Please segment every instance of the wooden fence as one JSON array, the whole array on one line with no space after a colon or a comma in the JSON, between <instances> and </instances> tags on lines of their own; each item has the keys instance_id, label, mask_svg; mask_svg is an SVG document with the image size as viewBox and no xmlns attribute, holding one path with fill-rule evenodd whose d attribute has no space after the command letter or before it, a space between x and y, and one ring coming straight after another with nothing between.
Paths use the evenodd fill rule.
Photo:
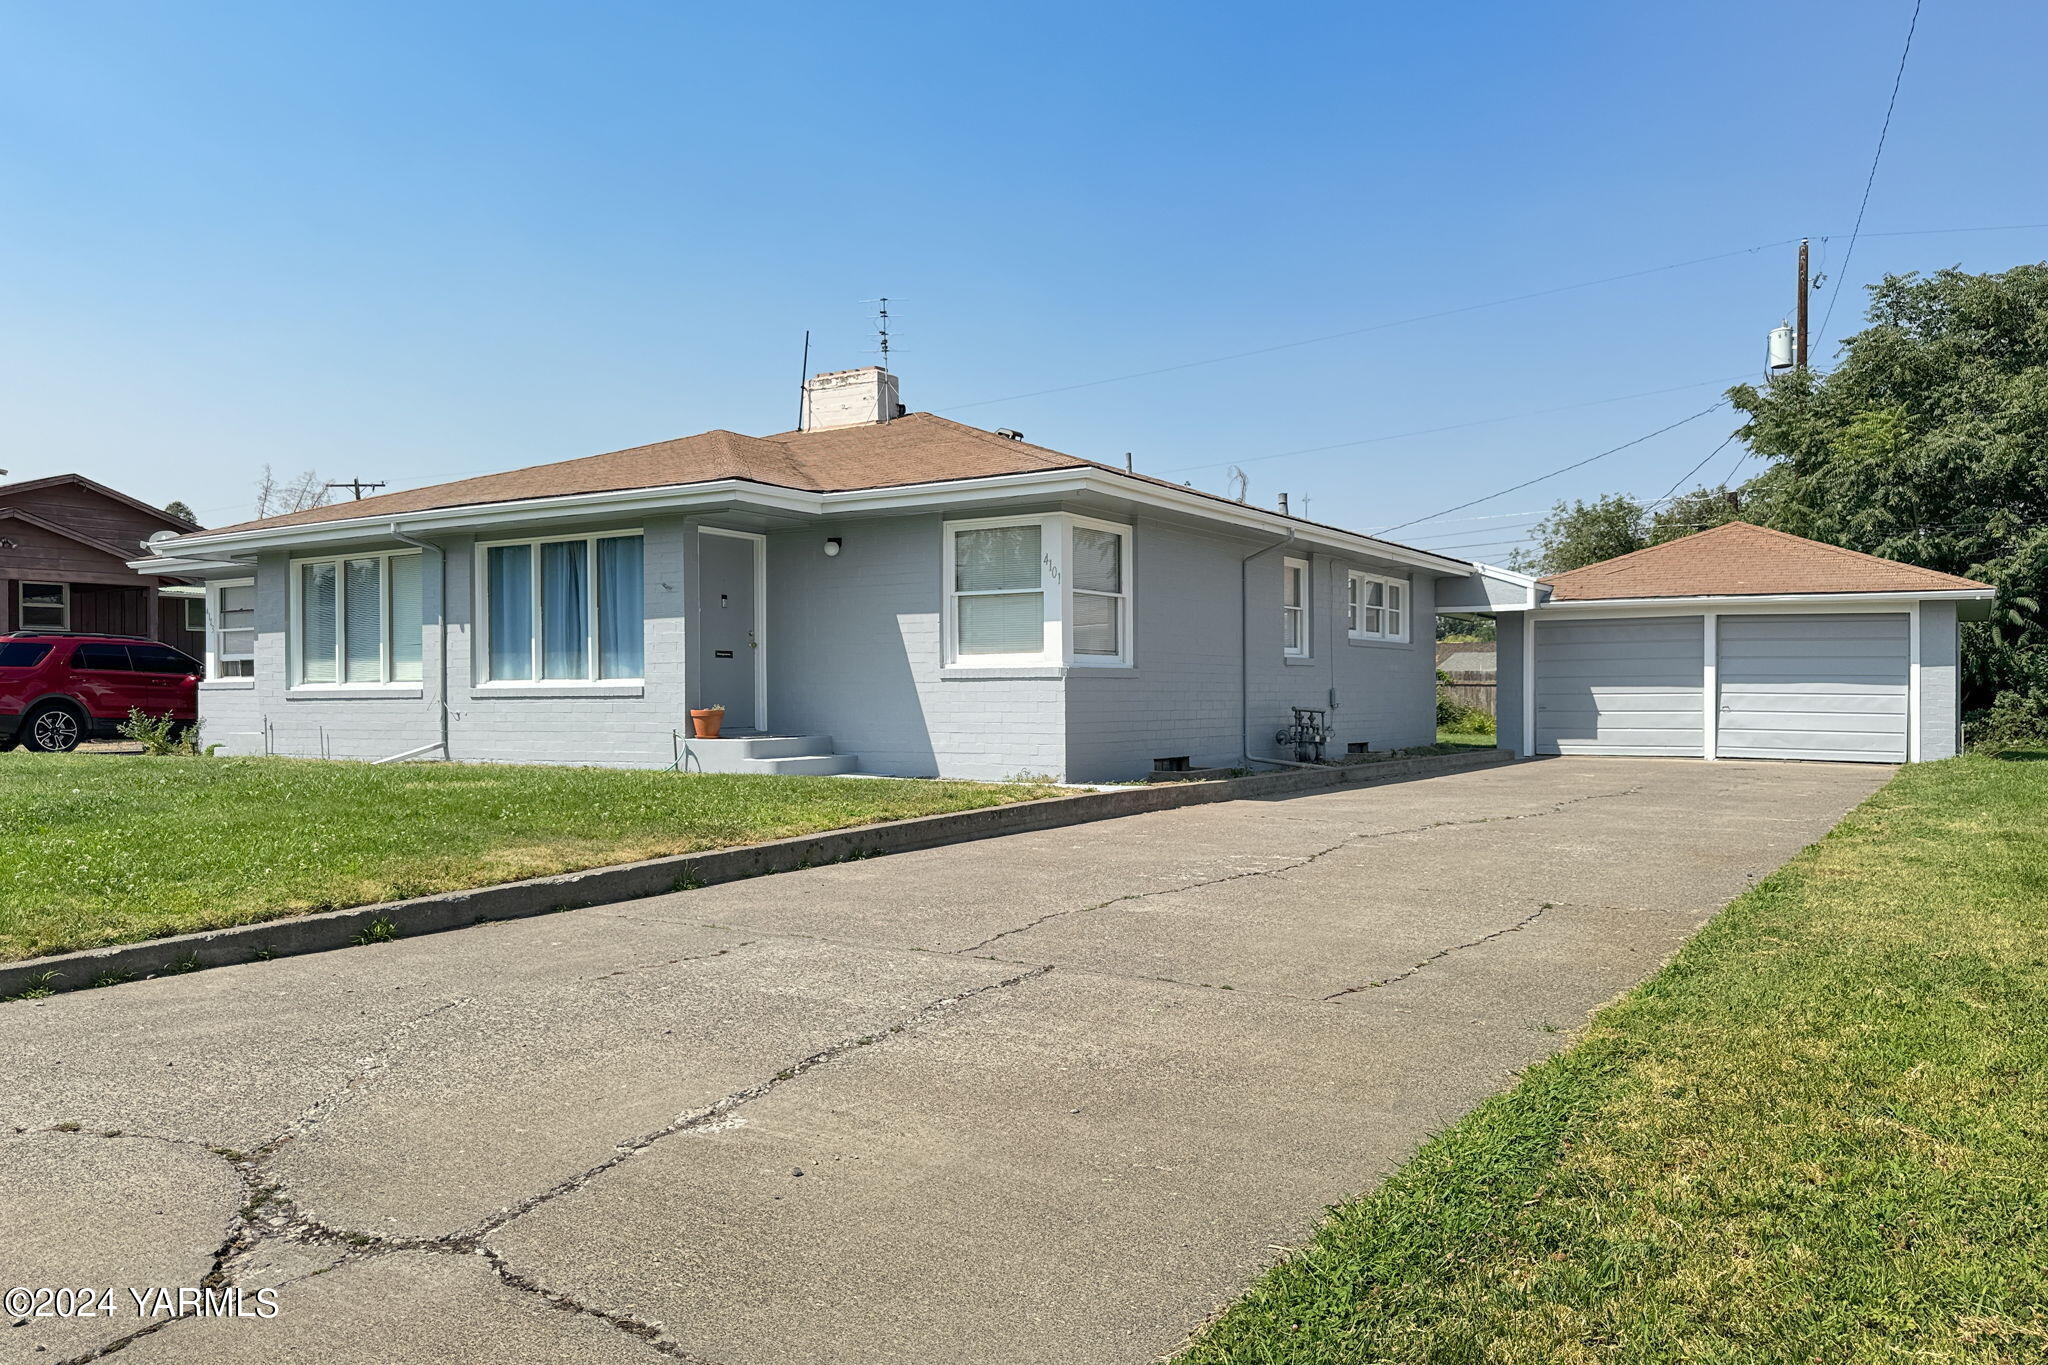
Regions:
<instances>
[{"instance_id":1,"label":"wooden fence","mask_svg":"<svg viewBox=\"0 0 2048 1365\"><path fill-rule=\"evenodd\" d=\"M1457 703L1482 710L1490 715L1497 715L1496 707L1497 681L1489 675L1454 673L1444 675L1451 680L1439 687L1443 694Z\"/></svg>"}]
</instances>

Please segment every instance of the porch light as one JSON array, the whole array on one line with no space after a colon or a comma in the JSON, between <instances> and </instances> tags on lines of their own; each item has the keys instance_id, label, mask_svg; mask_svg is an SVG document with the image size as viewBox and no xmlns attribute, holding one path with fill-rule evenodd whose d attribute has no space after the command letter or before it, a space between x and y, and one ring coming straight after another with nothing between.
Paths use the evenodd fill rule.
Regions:
<instances>
[{"instance_id":1,"label":"porch light","mask_svg":"<svg viewBox=\"0 0 2048 1365\"><path fill-rule=\"evenodd\" d=\"M835 557L840 553L842 546L842 541L840 537L835 536L826 538L824 545L824 554L828 557Z\"/></svg>"}]
</instances>

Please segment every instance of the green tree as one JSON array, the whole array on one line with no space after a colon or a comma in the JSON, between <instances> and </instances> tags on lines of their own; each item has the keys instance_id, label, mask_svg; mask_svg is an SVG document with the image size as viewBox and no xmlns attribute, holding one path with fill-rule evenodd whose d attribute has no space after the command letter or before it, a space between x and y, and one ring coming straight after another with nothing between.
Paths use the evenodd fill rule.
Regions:
<instances>
[{"instance_id":1,"label":"green tree","mask_svg":"<svg viewBox=\"0 0 2048 1365\"><path fill-rule=\"evenodd\" d=\"M1640 549L1649 543L1646 537L1647 514L1644 505L1625 494L1608 494L1589 502L1576 500L1556 503L1548 517L1536 525L1533 535L1538 545L1533 552L1517 550L1511 557L1508 566L1519 571L1546 575L1565 572Z\"/></svg>"},{"instance_id":2,"label":"green tree","mask_svg":"<svg viewBox=\"0 0 2048 1365\"><path fill-rule=\"evenodd\" d=\"M191 523L197 525L197 520L189 506L181 500L173 500L165 505L163 510L170 515Z\"/></svg>"},{"instance_id":3,"label":"green tree","mask_svg":"<svg viewBox=\"0 0 2048 1365\"><path fill-rule=\"evenodd\" d=\"M1701 487L1675 496L1651 513L1645 531L1647 544L1660 544L1738 519L1756 521L1762 513L1758 508L1745 509L1745 492L1721 485L1713 488Z\"/></svg>"},{"instance_id":4,"label":"green tree","mask_svg":"<svg viewBox=\"0 0 2048 1365\"><path fill-rule=\"evenodd\" d=\"M1964 624L1964 706L2009 726L2031 717L2048 727L2048 641L2039 612L2048 590L2048 263L2017 266L2001 273L1971 274L1955 269L1890 276L1870 288L1869 326L1844 341L1839 366L1825 376L1798 370L1763 387L1738 386L1729 397L1749 419L1738 435L1772 465L1756 482L1768 524L1796 534L1985 581L1999 588L1992 621Z\"/></svg>"}]
</instances>

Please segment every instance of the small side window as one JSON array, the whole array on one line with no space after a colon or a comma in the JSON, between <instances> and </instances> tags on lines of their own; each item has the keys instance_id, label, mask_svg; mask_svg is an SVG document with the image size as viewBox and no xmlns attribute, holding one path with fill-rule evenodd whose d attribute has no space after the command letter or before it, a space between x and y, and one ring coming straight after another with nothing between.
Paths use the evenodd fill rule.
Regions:
<instances>
[{"instance_id":1,"label":"small side window","mask_svg":"<svg viewBox=\"0 0 2048 1365\"><path fill-rule=\"evenodd\" d=\"M163 674L196 675L203 672L201 665L180 651L161 644L136 644L128 647L134 671Z\"/></svg>"},{"instance_id":2,"label":"small side window","mask_svg":"<svg viewBox=\"0 0 2048 1365\"><path fill-rule=\"evenodd\" d=\"M71 666L80 669L110 671L133 671L127 648L119 644L90 643L77 646L71 657Z\"/></svg>"},{"instance_id":3,"label":"small side window","mask_svg":"<svg viewBox=\"0 0 2048 1365\"><path fill-rule=\"evenodd\" d=\"M1308 561L1287 558L1283 563L1282 598L1283 630L1283 654L1289 657L1307 657L1311 651L1311 643L1308 606L1309 602Z\"/></svg>"}]
</instances>

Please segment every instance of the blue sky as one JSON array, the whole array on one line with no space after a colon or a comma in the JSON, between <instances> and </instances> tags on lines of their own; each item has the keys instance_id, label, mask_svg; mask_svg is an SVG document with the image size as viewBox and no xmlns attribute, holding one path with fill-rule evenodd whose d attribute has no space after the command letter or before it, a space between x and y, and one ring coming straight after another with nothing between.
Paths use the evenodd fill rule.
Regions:
<instances>
[{"instance_id":1,"label":"blue sky","mask_svg":"<svg viewBox=\"0 0 2048 1365\"><path fill-rule=\"evenodd\" d=\"M1328 5L710 6L675 3L0 3L0 462L18 478L73 468L153 501L182 497L215 525L246 515L260 466L413 485L724 427L761 434L790 426L804 328L816 370L872 363L871 298L892 295L904 401L1070 451L1221 489L1226 463L1242 463L1259 503L1287 490L1318 519L1371 528L1425 516L1677 421L1761 367L1765 332L1791 309L1793 246L1743 249L1811 233L1819 268L1834 272L1853 221L1912 3ZM1928 0L1865 226L1866 234L2048 222L2040 155L2048 8ZM1530 514L1567 495L1661 492L1733 428L1719 413L1560 478L1399 536L1497 560ZM1863 238L1852 274L2048 259L2048 229ZM1429 320L1382 324L1731 251L1720 260ZM1349 336L1110 384L1093 381L1346 332ZM1861 299L1848 297L1831 330L1850 331Z\"/></svg>"}]
</instances>

